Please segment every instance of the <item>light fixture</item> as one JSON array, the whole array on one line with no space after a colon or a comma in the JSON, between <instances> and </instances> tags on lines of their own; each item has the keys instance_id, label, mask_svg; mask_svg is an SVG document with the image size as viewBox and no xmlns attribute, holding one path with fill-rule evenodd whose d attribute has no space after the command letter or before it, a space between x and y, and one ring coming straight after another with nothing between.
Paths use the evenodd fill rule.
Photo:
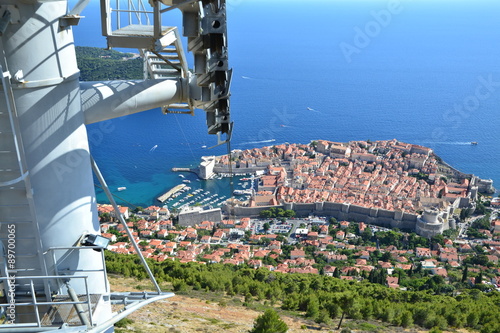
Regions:
<instances>
[{"instance_id":1,"label":"light fixture","mask_svg":"<svg viewBox=\"0 0 500 333\"><path fill-rule=\"evenodd\" d=\"M99 252L103 250L101 249L106 249L110 241L110 239L102 236L93 234L90 234L85 237L83 244L85 246L92 246L101 247L99 248L95 248L93 249Z\"/></svg>"}]
</instances>

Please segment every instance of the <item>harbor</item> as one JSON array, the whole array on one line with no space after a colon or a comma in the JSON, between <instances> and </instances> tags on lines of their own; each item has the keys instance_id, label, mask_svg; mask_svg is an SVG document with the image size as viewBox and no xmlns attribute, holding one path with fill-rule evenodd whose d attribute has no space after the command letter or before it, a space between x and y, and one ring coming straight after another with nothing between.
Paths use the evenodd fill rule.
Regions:
<instances>
[{"instance_id":1,"label":"harbor","mask_svg":"<svg viewBox=\"0 0 500 333\"><path fill-rule=\"evenodd\" d=\"M215 178L204 180L188 175L178 174L181 183L174 187L166 193L156 199L164 204L168 209L182 211L188 207L193 207L198 206L204 209L222 208L227 199L235 195L239 195L239 200L248 200L252 194L252 190L256 177L247 178L239 176L235 176L234 182L235 182L234 188L229 184L232 180L230 178L219 175Z\"/></svg>"},{"instance_id":2,"label":"harbor","mask_svg":"<svg viewBox=\"0 0 500 333\"><path fill-rule=\"evenodd\" d=\"M210 191L199 188L191 192L186 192L185 195L180 195L175 202L171 202L170 207L175 209L182 210L186 209L188 207L199 206L205 209L220 208L228 198L227 196L216 193L211 193Z\"/></svg>"}]
</instances>

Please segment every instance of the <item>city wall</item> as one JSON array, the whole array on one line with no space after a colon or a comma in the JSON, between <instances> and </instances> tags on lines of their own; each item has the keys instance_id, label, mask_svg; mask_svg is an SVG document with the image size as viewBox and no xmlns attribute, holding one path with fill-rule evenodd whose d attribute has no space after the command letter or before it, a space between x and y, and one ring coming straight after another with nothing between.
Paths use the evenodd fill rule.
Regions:
<instances>
[{"instance_id":1,"label":"city wall","mask_svg":"<svg viewBox=\"0 0 500 333\"><path fill-rule=\"evenodd\" d=\"M261 211L273 207L293 210L296 212L296 216L301 217L312 215L320 215L333 217L340 221L343 220L361 222L377 225L389 228L395 228L412 230L416 230L417 220L418 214L405 213L401 211L391 211L383 209L362 207L357 205L353 205L346 203L323 202L313 203L295 203L291 202L278 206L248 207L234 207L234 209L226 206L226 211L232 210L233 214L238 217L258 217Z\"/></svg>"},{"instance_id":2,"label":"city wall","mask_svg":"<svg viewBox=\"0 0 500 333\"><path fill-rule=\"evenodd\" d=\"M232 215L236 217L250 217L254 218L259 216L260 211L265 210L267 210L271 208L281 208L285 209L284 205L273 206L269 206L247 207L238 206L234 207L231 207L227 204L224 209L227 212L233 212L229 214Z\"/></svg>"}]
</instances>

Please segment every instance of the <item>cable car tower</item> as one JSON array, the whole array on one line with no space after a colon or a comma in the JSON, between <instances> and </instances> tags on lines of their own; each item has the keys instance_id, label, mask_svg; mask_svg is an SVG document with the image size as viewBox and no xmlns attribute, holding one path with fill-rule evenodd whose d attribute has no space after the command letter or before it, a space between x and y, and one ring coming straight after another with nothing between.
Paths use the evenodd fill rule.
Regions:
<instances>
[{"instance_id":1,"label":"cable car tower","mask_svg":"<svg viewBox=\"0 0 500 333\"><path fill-rule=\"evenodd\" d=\"M0 170L0 317L6 318L0 325L0 332L112 332L115 322L148 303L173 296L161 291L140 253L140 257L156 288L154 292L134 293L111 293L107 279L103 251L108 241L100 236L92 169L100 181L111 202L116 206L95 162L90 155L85 125L159 107L166 113L193 113L195 109L202 109L206 114L208 133L218 135L217 145L229 142L232 129L229 107L229 94L231 71L228 66L225 0L127 0L100 0L102 29L109 48L137 48L144 59L144 79L101 82L80 82L75 53L72 29L82 19L81 12L91 0L81 0L70 10L66 0L0 0ZM183 19L183 33L187 40L187 50L194 55L194 70L189 69L178 29L161 21L170 10L181 10ZM113 312L111 304L122 304L126 306L118 313ZM131 234L127 228L131 242L139 250ZM117 211L120 221L126 225L122 215Z\"/></svg>"}]
</instances>

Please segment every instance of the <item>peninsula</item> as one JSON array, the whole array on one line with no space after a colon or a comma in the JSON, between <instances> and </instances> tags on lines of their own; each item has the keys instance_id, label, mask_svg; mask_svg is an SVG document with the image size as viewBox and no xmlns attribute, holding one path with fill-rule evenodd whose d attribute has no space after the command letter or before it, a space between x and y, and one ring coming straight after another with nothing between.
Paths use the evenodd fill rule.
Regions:
<instances>
[{"instance_id":1,"label":"peninsula","mask_svg":"<svg viewBox=\"0 0 500 333\"><path fill-rule=\"evenodd\" d=\"M442 161L430 148L402 142L395 139L380 141L354 141L343 143L320 140L305 144L284 144L244 150L233 150L230 169L228 155L204 157L200 169L204 175L232 172L236 174L261 174L258 189L248 201L231 200L225 208L234 216L257 216L259 212L273 206L293 210L300 216L312 214L330 216L340 219L366 222L394 228L413 230L421 235L431 237L455 226L460 210L474 211L478 192L494 193L492 180L483 180L471 174L462 173Z\"/></svg>"}]
</instances>

